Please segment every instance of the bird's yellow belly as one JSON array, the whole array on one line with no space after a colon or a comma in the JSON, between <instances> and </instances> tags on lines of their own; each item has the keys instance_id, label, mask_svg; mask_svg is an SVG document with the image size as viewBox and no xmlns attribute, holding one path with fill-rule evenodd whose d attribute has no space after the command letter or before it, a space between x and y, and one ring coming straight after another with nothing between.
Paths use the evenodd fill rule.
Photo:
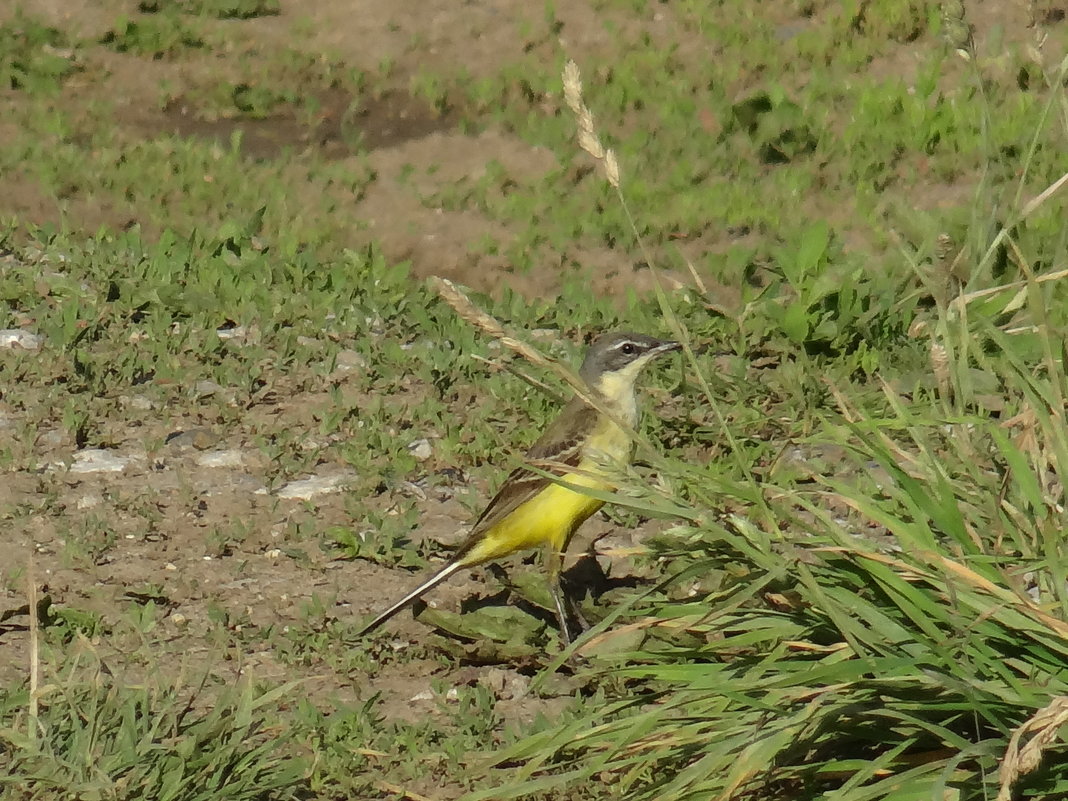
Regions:
<instances>
[{"instance_id":1,"label":"bird's yellow belly","mask_svg":"<svg viewBox=\"0 0 1068 801\"><path fill-rule=\"evenodd\" d=\"M480 540L463 559L464 564L473 565L501 558L516 551L526 550L545 544L558 551L563 551L577 527L604 505L602 501L553 482L486 532ZM590 475L569 473L561 477L561 482L603 490L612 489L609 484Z\"/></svg>"}]
</instances>

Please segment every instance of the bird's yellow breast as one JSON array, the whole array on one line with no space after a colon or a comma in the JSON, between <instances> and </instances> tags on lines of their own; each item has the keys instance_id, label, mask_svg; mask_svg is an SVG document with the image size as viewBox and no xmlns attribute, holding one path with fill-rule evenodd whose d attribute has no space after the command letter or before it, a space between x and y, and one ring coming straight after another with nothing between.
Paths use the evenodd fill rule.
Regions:
<instances>
[{"instance_id":1,"label":"bird's yellow breast","mask_svg":"<svg viewBox=\"0 0 1068 801\"><path fill-rule=\"evenodd\" d=\"M630 434L611 419L602 415L585 440L580 461L575 471L563 474L558 482L551 483L484 532L477 543L462 557L464 565L474 565L498 559L517 551L530 549L545 544L559 552L564 551L573 534L581 524L603 506L604 501L567 486L586 487L602 491L611 491L615 487L610 479L615 471L629 462L632 446ZM636 422L637 412L623 405L610 404L615 415L631 426Z\"/></svg>"},{"instance_id":2,"label":"bird's yellow breast","mask_svg":"<svg viewBox=\"0 0 1068 801\"><path fill-rule=\"evenodd\" d=\"M602 507L603 501L553 482L485 532L480 540L464 558L464 564L474 565L501 558L516 551L526 550L545 544L561 552L579 525ZM607 483L588 474L568 473L559 479L567 484L605 490L612 489Z\"/></svg>"}]
</instances>

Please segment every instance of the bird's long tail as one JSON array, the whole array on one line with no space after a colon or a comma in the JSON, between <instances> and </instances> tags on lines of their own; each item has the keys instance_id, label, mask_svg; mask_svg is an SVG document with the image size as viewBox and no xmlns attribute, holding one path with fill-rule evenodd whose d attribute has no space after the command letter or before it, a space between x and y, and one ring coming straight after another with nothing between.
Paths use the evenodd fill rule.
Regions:
<instances>
[{"instance_id":1,"label":"bird's long tail","mask_svg":"<svg viewBox=\"0 0 1068 801\"><path fill-rule=\"evenodd\" d=\"M374 630L415 601L425 593L447 579L464 565L457 561L452 561L402 598L374 618L358 632L357 636L362 636Z\"/></svg>"}]
</instances>

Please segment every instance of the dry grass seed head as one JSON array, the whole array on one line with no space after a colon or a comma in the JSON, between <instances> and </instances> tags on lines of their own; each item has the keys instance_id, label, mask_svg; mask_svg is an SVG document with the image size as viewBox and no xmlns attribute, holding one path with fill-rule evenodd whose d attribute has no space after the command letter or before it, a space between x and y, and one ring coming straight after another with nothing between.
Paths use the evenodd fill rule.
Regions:
<instances>
[{"instance_id":1,"label":"dry grass seed head","mask_svg":"<svg viewBox=\"0 0 1068 801\"><path fill-rule=\"evenodd\" d=\"M1068 720L1068 696L1058 696L1013 732L1000 768L1000 787L996 801L1010 801L1012 797L1012 789L1018 778L1035 770L1041 763L1044 750L1058 739L1059 730ZM1021 748L1020 741L1029 734L1030 738Z\"/></svg>"},{"instance_id":2,"label":"dry grass seed head","mask_svg":"<svg viewBox=\"0 0 1068 801\"><path fill-rule=\"evenodd\" d=\"M583 101L582 92L581 76L576 63L570 59L565 65L563 73L564 100L575 116L578 130L578 143L581 148L604 165L606 178L611 186L618 190L620 186L620 171L618 161L613 151L604 147L597 134L592 113Z\"/></svg>"}]
</instances>

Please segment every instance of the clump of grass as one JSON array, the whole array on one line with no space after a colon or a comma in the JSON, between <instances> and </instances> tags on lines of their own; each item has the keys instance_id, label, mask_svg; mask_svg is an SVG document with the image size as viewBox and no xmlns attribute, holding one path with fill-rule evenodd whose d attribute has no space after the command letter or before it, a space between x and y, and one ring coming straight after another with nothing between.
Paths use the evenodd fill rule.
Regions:
<instances>
[{"instance_id":1,"label":"clump of grass","mask_svg":"<svg viewBox=\"0 0 1068 801\"><path fill-rule=\"evenodd\" d=\"M19 13L7 25L0 25L0 87L29 92L53 92L61 86L64 79L80 68L71 45L59 30L45 25L32 18Z\"/></svg>"},{"instance_id":2,"label":"clump of grass","mask_svg":"<svg viewBox=\"0 0 1068 801\"><path fill-rule=\"evenodd\" d=\"M100 40L101 44L117 52L134 54L159 59L176 56L190 49L203 48L205 43L195 30L184 22L178 15L172 13L163 17L145 16L136 19L122 18Z\"/></svg>"},{"instance_id":3,"label":"clump of grass","mask_svg":"<svg viewBox=\"0 0 1068 801\"><path fill-rule=\"evenodd\" d=\"M159 679L127 683L96 660L71 659L59 674L52 676L28 698L26 692L0 692L0 751L6 763L0 783L4 793L23 793L34 798L105 797L119 799L241 799L292 798L308 768L292 746L287 728L276 725L272 709L295 688L293 683L262 692L248 683L232 689L210 692Z\"/></svg>"},{"instance_id":4,"label":"clump of grass","mask_svg":"<svg viewBox=\"0 0 1068 801\"><path fill-rule=\"evenodd\" d=\"M168 11L180 11L184 13L211 16L221 19L247 19L265 16L273 16L280 13L280 5L278 0L142 0L137 7L142 13L154 13Z\"/></svg>"},{"instance_id":5,"label":"clump of grass","mask_svg":"<svg viewBox=\"0 0 1068 801\"><path fill-rule=\"evenodd\" d=\"M673 512L684 521L652 549L668 574L665 583L622 605L597 626L586 644L595 655L617 638L600 670L624 681L625 693L570 724L547 728L494 755L493 763L522 765L505 785L469 798L510 798L590 782L605 783L618 796L649 799L834 797L838 799L1058 797L1068 791L1059 732L1068 691L1068 556L1062 546L1068 445L1063 423L1068 374L1061 356L1063 269L1051 269L1064 239L1031 236L1018 225L1023 219L1064 214L1056 205L1068 175L1010 209L977 208L979 230L951 261L946 237L931 245L932 272L911 252L894 269L917 276L896 312L928 334L931 381L912 385L908 394L884 378L872 394L855 377L825 371L840 353L810 359L829 395L808 421L802 452L830 444L840 449L837 464L814 463L799 484L744 472L742 480L725 480L721 471L668 458L659 466L677 492L656 502L635 498L634 507L650 514ZM588 111L572 94L567 102L577 117L583 149L605 159ZM951 44L976 60L969 30L961 12ZM1019 281L1005 280L988 268L999 251L1019 270ZM798 294L825 277L817 264L794 281ZM708 365L691 356L690 367L707 393L712 380ZM569 65L564 85L577 85L577 72Z\"/></svg>"}]
</instances>

